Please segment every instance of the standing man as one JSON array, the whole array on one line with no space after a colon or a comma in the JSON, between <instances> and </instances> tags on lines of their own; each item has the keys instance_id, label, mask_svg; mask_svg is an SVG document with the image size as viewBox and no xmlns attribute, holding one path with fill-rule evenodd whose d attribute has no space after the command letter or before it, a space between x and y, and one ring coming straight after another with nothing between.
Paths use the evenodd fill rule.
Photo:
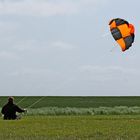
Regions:
<instances>
[{"instance_id":1,"label":"standing man","mask_svg":"<svg viewBox=\"0 0 140 140\"><path fill-rule=\"evenodd\" d=\"M8 103L5 105L3 107L1 111L1 112L4 116L4 120L12 120L19 119L19 116L16 115L16 112L20 113L25 112L28 110L22 109L15 104L14 103L14 98L13 97L9 97L8 99Z\"/></svg>"}]
</instances>

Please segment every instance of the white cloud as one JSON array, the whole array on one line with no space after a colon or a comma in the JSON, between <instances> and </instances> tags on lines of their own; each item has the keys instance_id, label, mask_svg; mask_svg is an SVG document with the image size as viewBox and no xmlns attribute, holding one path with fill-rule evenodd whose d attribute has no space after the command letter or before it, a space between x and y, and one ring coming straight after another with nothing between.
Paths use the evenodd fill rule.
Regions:
<instances>
[{"instance_id":1,"label":"white cloud","mask_svg":"<svg viewBox=\"0 0 140 140\"><path fill-rule=\"evenodd\" d=\"M136 74L137 72L137 70L133 68L125 68L118 66L109 66L103 67L99 66L87 65L85 67L84 65L81 69L84 71L94 72L103 73L118 72L125 73Z\"/></svg>"},{"instance_id":2,"label":"white cloud","mask_svg":"<svg viewBox=\"0 0 140 140\"><path fill-rule=\"evenodd\" d=\"M24 40L22 41L15 41L14 45L13 46L14 49L20 51L33 51L37 49L41 49L40 48L43 44L40 42L36 40Z\"/></svg>"},{"instance_id":3,"label":"white cloud","mask_svg":"<svg viewBox=\"0 0 140 140\"><path fill-rule=\"evenodd\" d=\"M63 49L69 49L67 50L75 48L76 46L73 45L62 41L58 41L54 42L50 45L53 47Z\"/></svg>"},{"instance_id":4,"label":"white cloud","mask_svg":"<svg viewBox=\"0 0 140 140\"><path fill-rule=\"evenodd\" d=\"M48 16L59 15L72 14L76 12L77 12L77 7L72 3L65 2L63 3L55 3L42 0L25 0L23 1L10 1L3 3L0 4L0 14L14 15L18 15L35 16Z\"/></svg>"},{"instance_id":5,"label":"white cloud","mask_svg":"<svg viewBox=\"0 0 140 140\"><path fill-rule=\"evenodd\" d=\"M10 34L10 33L15 31L19 26L20 25L16 22L10 21L11 22L7 21L0 21L0 35L2 35L2 36L6 34L6 35Z\"/></svg>"},{"instance_id":6,"label":"white cloud","mask_svg":"<svg viewBox=\"0 0 140 140\"><path fill-rule=\"evenodd\" d=\"M77 48L77 46L66 42L64 41L58 41L50 42L44 41L40 42L39 40L32 40L16 41L15 39L14 45L13 43L12 48L16 50L17 51L21 52L28 51L42 51L46 50L44 51L59 50L71 50Z\"/></svg>"},{"instance_id":7,"label":"white cloud","mask_svg":"<svg viewBox=\"0 0 140 140\"><path fill-rule=\"evenodd\" d=\"M139 76L140 76L138 70L133 68L127 68L119 66L99 66L87 65L80 68L81 74L82 72L84 77L85 75L86 79L96 81L102 82L109 81L119 80L123 79L127 79L128 76L132 78Z\"/></svg>"},{"instance_id":8,"label":"white cloud","mask_svg":"<svg viewBox=\"0 0 140 140\"><path fill-rule=\"evenodd\" d=\"M27 76L31 75L30 76L32 75L35 76L33 75L38 76L36 75L43 76L49 76L51 72L49 69L46 68L42 69L44 68L40 69L42 68L35 69L37 68L24 68L20 69L13 71L8 74L10 76L24 76L29 75Z\"/></svg>"},{"instance_id":9,"label":"white cloud","mask_svg":"<svg viewBox=\"0 0 140 140\"><path fill-rule=\"evenodd\" d=\"M18 59L19 58L15 53L6 51L1 51L0 54L0 58L3 59Z\"/></svg>"},{"instance_id":10,"label":"white cloud","mask_svg":"<svg viewBox=\"0 0 140 140\"><path fill-rule=\"evenodd\" d=\"M3 14L10 15L14 15L37 16L47 16L64 15L69 15L77 13L83 10L85 8L83 7L92 6L93 9L98 7L98 4L103 4L103 1L99 0L79 0L75 1L69 0L50 0L52 1L44 0L6 0L0 2L0 14L3 15Z\"/></svg>"}]
</instances>

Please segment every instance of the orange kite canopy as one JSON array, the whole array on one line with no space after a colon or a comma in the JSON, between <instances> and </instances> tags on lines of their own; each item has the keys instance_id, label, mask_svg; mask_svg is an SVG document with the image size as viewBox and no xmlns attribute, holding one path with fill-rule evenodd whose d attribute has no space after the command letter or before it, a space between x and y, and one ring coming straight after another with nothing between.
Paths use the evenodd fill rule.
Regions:
<instances>
[{"instance_id":1,"label":"orange kite canopy","mask_svg":"<svg viewBox=\"0 0 140 140\"><path fill-rule=\"evenodd\" d=\"M130 48L131 47L133 42L134 42L135 34L135 29L133 25L128 23L126 20L119 18L115 18L117 19L112 19L109 23L111 33L116 42L119 44L122 50L123 51L124 51Z\"/></svg>"}]
</instances>

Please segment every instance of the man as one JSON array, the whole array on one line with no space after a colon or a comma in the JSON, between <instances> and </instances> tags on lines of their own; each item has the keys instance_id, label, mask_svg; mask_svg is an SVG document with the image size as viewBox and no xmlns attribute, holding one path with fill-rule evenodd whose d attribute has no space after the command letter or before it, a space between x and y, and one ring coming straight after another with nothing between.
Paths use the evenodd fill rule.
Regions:
<instances>
[{"instance_id":1,"label":"man","mask_svg":"<svg viewBox=\"0 0 140 140\"><path fill-rule=\"evenodd\" d=\"M14 98L13 97L9 97L8 99L8 103L5 105L3 107L1 111L1 112L4 116L4 120L12 120L19 119L19 116L16 115L16 112L20 113L25 112L28 110L22 109L15 104L14 103Z\"/></svg>"}]
</instances>

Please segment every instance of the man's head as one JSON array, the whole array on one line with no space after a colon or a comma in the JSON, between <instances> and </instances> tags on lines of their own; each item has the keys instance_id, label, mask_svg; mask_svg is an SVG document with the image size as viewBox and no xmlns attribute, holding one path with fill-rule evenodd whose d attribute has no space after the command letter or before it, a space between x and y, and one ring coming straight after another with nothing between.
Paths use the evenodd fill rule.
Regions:
<instances>
[{"instance_id":1,"label":"man's head","mask_svg":"<svg viewBox=\"0 0 140 140\"><path fill-rule=\"evenodd\" d=\"M11 96L12 97L8 97L8 101L9 103L13 103L14 102L14 98Z\"/></svg>"}]
</instances>

